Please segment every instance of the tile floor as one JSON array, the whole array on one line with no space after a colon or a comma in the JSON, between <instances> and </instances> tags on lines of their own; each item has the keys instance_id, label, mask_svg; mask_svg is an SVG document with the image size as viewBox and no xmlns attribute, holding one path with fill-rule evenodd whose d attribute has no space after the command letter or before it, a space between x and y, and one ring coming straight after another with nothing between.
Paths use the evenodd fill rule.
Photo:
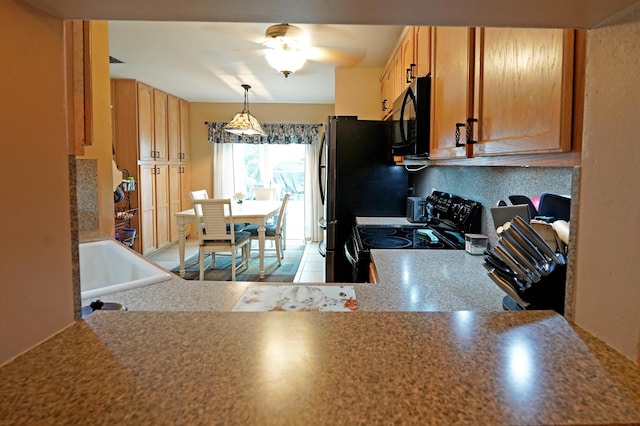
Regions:
<instances>
[{"instance_id":1,"label":"tile floor","mask_svg":"<svg viewBox=\"0 0 640 426\"><path fill-rule=\"evenodd\" d=\"M308 242L302 257L301 262L293 282L300 283L310 283L325 282L325 259L318 253L318 243ZM145 258L164 268L170 270L179 265L179 254L178 245L177 243L152 254ZM185 260L198 253L198 238L191 237L187 239L185 250ZM291 241L292 246L300 242L297 241Z\"/></svg>"}]
</instances>

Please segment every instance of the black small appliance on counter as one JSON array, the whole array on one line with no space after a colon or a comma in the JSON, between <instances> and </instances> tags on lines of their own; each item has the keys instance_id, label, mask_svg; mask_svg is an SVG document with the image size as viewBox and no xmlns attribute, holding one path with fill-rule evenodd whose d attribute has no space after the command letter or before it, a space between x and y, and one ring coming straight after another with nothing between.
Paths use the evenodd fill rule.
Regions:
<instances>
[{"instance_id":1,"label":"black small appliance on counter","mask_svg":"<svg viewBox=\"0 0 640 426\"><path fill-rule=\"evenodd\" d=\"M350 237L344 244L344 254L351 266L351 282L367 282L369 278L370 249L430 249L465 250L465 233L480 233L482 204L452 194L438 191L434 191L431 195L425 199L424 210L426 217L424 222L405 225L357 225L353 227Z\"/></svg>"}]
</instances>

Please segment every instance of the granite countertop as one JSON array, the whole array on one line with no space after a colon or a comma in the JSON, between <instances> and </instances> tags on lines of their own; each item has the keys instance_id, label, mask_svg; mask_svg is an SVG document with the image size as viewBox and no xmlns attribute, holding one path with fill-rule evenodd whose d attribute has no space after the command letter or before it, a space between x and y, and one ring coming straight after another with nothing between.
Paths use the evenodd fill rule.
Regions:
<instances>
[{"instance_id":1,"label":"granite countertop","mask_svg":"<svg viewBox=\"0 0 640 426\"><path fill-rule=\"evenodd\" d=\"M486 277L481 258L462 251L428 250L376 250L372 252L381 284L347 284L355 287L359 313L280 312L252 313L230 312L248 287L260 283L186 281L176 276L167 282L111 294L102 300L127 304L129 311L96 311L0 368L0 424L77 424L83 422L145 424L367 424L394 423L449 424L640 424L640 367L589 334L551 311L503 312L501 305L502 292ZM453 288L460 293L471 285L475 295L487 293L474 306L486 306L472 311L457 310L471 302L464 296L451 296ZM437 310L428 300L439 299Z\"/></svg>"},{"instance_id":2,"label":"granite countertop","mask_svg":"<svg viewBox=\"0 0 640 426\"><path fill-rule=\"evenodd\" d=\"M631 424L640 422L639 406L613 379L561 315L548 311L506 312L412 312L304 313L170 312L98 311L0 368L0 424L56 424L108 423L145 425L218 424L562 424Z\"/></svg>"},{"instance_id":3,"label":"granite countertop","mask_svg":"<svg viewBox=\"0 0 640 426\"><path fill-rule=\"evenodd\" d=\"M502 311L502 300L505 295L490 279L482 265L484 261L483 256L474 256L463 250L404 250L380 249L371 251L371 256L376 268L379 284L372 289L358 289L356 293L359 304L366 310L421 311L455 311L459 310L490 311Z\"/></svg>"}]
</instances>

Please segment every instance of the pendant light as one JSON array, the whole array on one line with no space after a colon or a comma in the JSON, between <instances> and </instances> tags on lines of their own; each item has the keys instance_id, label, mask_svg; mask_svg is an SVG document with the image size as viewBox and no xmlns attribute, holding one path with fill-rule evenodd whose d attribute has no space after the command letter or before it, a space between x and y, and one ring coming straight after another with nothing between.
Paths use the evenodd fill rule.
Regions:
<instances>
[{"instance_id":1,"label":"pendant light","mask_svg":"<svg viewBox=\"0 0 640 426\"><path fill-rule=\"evenodd\" d=\"M262 136L267 136L257 119L250 114L248 104L248 90L252 87L244 83L241 87L245 90L244 97L244 104L242 112L236 113L232 120L224 127L224 130L231 133L243 136L253 136L257 135Z\"/></svg>"}]
</instances>

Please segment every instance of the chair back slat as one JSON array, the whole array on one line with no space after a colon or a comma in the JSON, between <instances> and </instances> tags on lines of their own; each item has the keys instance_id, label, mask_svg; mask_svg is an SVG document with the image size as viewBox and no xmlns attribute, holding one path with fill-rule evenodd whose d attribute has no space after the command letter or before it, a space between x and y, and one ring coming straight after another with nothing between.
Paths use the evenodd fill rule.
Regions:
<instances>
[{"instance_id":1,"label":"chair back slat","mask_svg":"<svg viewBox=\"0 0 640 426\"><path fill-rule=\"evenodd\" d=\"M196 214L198 214L198 212L201 216L202 214L200 206L196 206L194 202L197 200L209 199L208 193L206 189L202 189L200 190L190 191L190 196L191 200L194 205L194 210L196 210Z\"/></svg>"},{"instance_id":2,"label":"chair back slat","mask_svg":"<svg viewBox=\"0 0 640 426\"><path fill-rule=\"evenodd\" d=\"M284 194L282 203L279 212L278 219L276 223L276 233L280 233L286 212L287 207L290 196L290 192L288 192Z\"/></svg>"},{"instance_id":3,"label":"chair back slat","mask_svg":"<svg viewBox=\"0 0 640 426\"><path fill-rule=\"evenodd\" d=\"M251 198L258 200L275 200L276 196L277 188L273 187L253 187L251 190Z\"/></svg>"},{"instance_id":4,"label":"chair back slat","mask_svg":"<svg viewBox=\"0 0 640 426\"><path fill-rule=\"evenodd\" d=\"M231 199L208 199L206 200L194 200L194 209L201 225L198 230L201 240L219 240L223 243L223 240L234 241L235 238Z\"/></svg>"}]
</instances>

